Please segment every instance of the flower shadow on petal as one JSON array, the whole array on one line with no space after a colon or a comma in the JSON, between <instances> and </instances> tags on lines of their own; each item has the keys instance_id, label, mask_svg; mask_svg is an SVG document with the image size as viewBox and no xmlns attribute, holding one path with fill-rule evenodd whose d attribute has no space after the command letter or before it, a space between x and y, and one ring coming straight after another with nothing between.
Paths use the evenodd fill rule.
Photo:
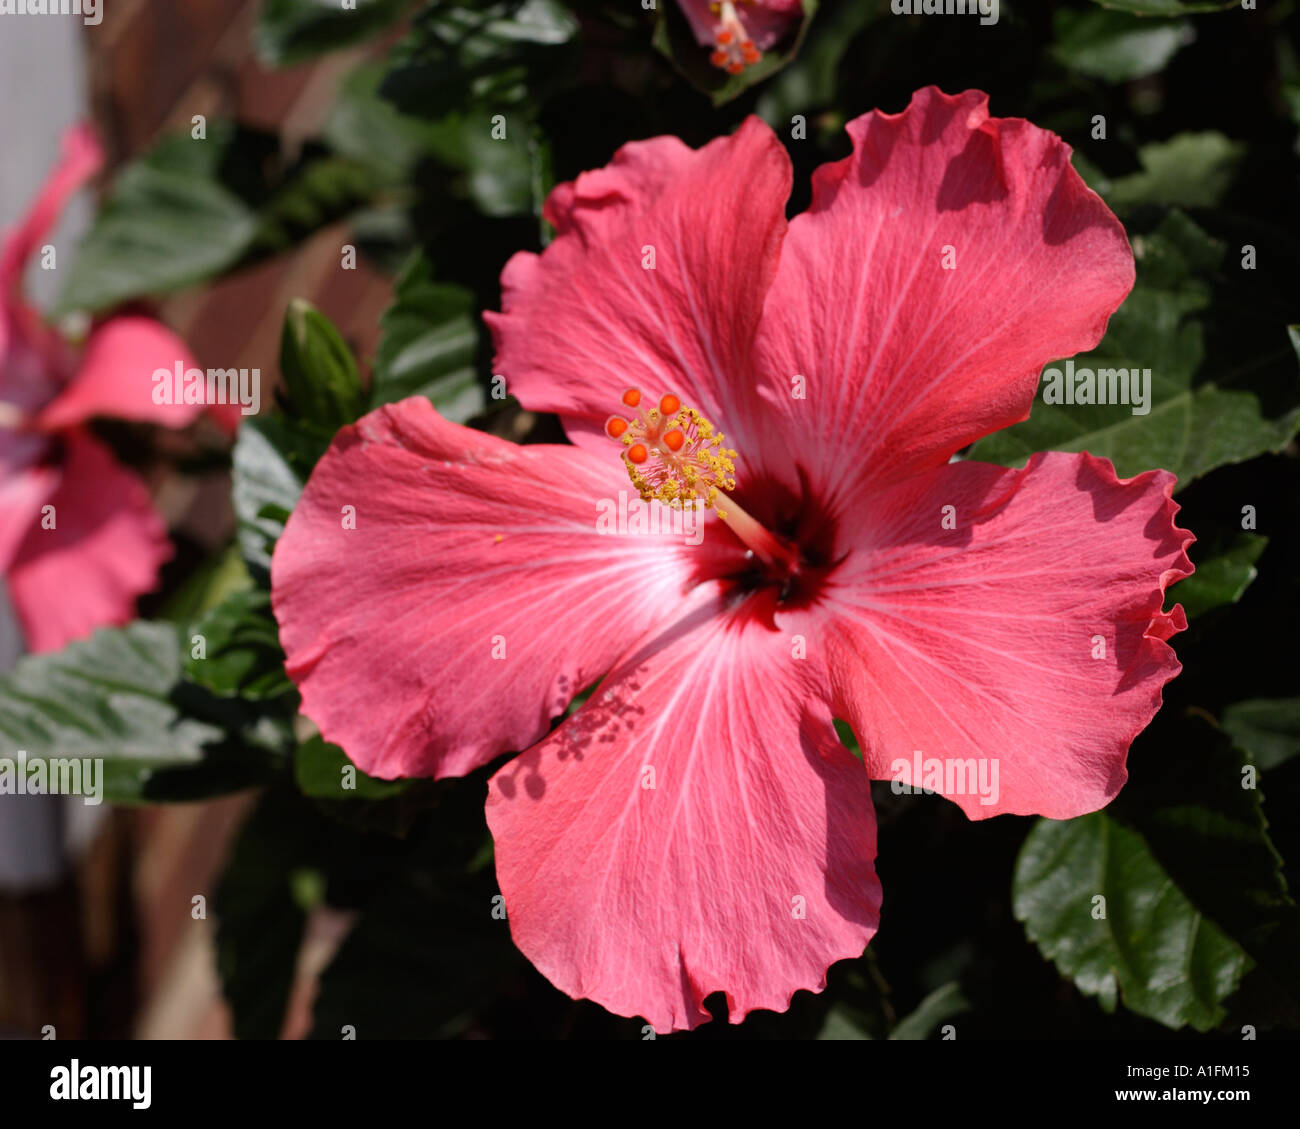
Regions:
<instances>
[{"instance_id":1,"label":"flower shadow on petal","mask_svg":"<svg viewBox=\"0 0 1300 1129\"><path fill-rule=\"evenodd\" d=\"M818 748L818 740L824 723L805 710L800 720L800 739L801 749L810 766L824 783L826 827L826 860L855 858L857 865L850 868L843 860L839 866L826 865L824 887L828 904L846 920L875 929L880 921L881 888L875 873L876 842L874 817L870 826L871 842L869 851L859 854L844 849L844 843L853 843L862 833L860 810L850 797L844 795L843 782L832 763ZM862 771L864 786L870 788L864 766ZM844 748L844 756L853 756Z\"/></svg>"},{"instance_id":2,"label":"flower shadow on petal","mask_svg":"<svg viewBox=\"0 0 1300 1129\"><path fill-rule=\"evenodd\" d=\"M1001 157L999 137L990 131L987 127L972 133L961 153L949 161L940 184L936 200L937 212L961 211L972 205L997 203L1006 199L1008 194Z\"/></svg>"},{"instance_id":3,"label":"flower shadow on petal","mask_svg":"<svg viewBox=\"0 0 1300 1129\"><path fill-rule=\"evenodd\" d=\"M650 639L616 666L596 688L587 702L555 731L552 738L557 742L556 758L582 760L593 745L611 745L630 735L647 710L635 700L641 685L636 679L637 672L647 669L652 658L705 623L716 615L716 605L709 603L694 610ZM522 772L524 789L532 799L541 799L546 790L546 782L537 767L541 759L540 747L534 746L500 771L495 780L504 798L513 799L517 795L516 780Z\"/></svg>"}]
</instances>

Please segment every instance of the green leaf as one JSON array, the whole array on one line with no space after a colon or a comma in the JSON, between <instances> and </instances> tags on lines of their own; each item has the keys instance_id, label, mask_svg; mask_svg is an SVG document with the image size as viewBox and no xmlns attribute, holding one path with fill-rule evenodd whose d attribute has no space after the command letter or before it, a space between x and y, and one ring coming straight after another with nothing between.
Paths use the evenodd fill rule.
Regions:
<instances>
[{"instance_id":1,"label":"green leaf","mask_svg":"<svg viewBox=\"0 0 1300 1129\"><path fill-rule=\"evenodd\" d=\"M1248 968L1258 966L1283 1014L1294 1014L1300 987L1294 954L1300 947L1300 914L1283 878L1280 857L1270 840L1254 772L1228 737L1198 714L1172 715L1165 711L1138 739L1129 755L1130 781L1107 810L1064 823L1043 820L1031 833L1018 862L1013 890L1016 914L1039 947L1088 994L1097 995L1109 1010L1121 990L1129 1008L1174 1027L1189 1024L1204 1031L1224 1018L1223 1002ZM1106 919L1093 920L1090 906L1095 895L1106 897Z\"/></svg>"},{"instance_id":2,"label":"green leaf","mask_svg":"<svg viewBox=\"0 0 1300 1129\"><path fill-rule=\"evenodd\" d=\"M268 790L238 834L215 895L216 939L216 965L224 995L232 1009L235 1038L244 1039L277 1039L281 1033L306 923L306 913L293 894L294 878L310 856L304 826L292 798L279 789Z\"/></svg>"},{"instance_id":3,"label":"green leaf","mask_svg":"<svg viewBox=\"0 0 1300 1129\"><path fill-rule=\"evenodd\" d=\"M965 997L958 982L954 981L940 987L926 996L912 1013L900 1020L888 1037L892 1040L924 1040L930 1038L937 1029L956 1016L970 1010L970 1003Z\"/></svg>"},{"instance_id":4,"label":"green leaf","mask_svg":"<svg viewBox=\"0 0 1300 1129\"><path fill-rule=\"evenodd\" d=\"M434 119L474 105L494 113L513 107L510 119L532 114L551 90L574 79L573 55L579 22L560 0L491 1L477 6L435 0L416 16L411 31L394 53L394 66L382 84L382 93L406 113Z\"/></svg>"},{"instance_id":5,"label":"green leaf","mask_svg":"<svg viewBox=\"0 0 1300 1129\"><path fill-rule=\"evenodd\" d=\"M307 143L292 163L286 160L281 141L275 134L221 121L208 122L204 139L187 132L170 134L120 172L68 274L55 314L81 310L97 311L131 299L174 291L285 249L369 202L379 181L373 169L359 161L327 153L317 144Z\"/></svg>"},{"instance_id":6,"label":"green leaf","mask_svg":"<svg viewBox=\"0 0 1300 1129\"><path fill-rule=\"evenodd\" d=\"M330 321L304 301L294 301L287 312L281 343L281 364L288 391L287 412L270 412L246 420L240 429L232 457L232 502L238 525L238 539L245 561L257 579L264 580L269 572L271 553L313 467L328 447L339 427L356 419L365 408L365 395L353 356Z\"/></svg>"},{"instance_id":7,"label":"green leaf","mask_svg":"<svg viewBox=\"0 0 1300 1129\"><path fill-rule=\"evenodd\" d=\"M120 629L104 628L58 652L25 656L0 682L0 744L26 752L29 761L54 757L103 759L103 799L118 803L194 798L244 788L262 778L268 766L267 753L229 735L240 724L222 725L220 716L182 682L183 656L181 632L172 624L137 622Z\"/></svg>"},{"instance_id":8,"label":"green leaf","mask_svg":"<svg viewBox=\"0 0 1300 1129\"><path fill-rule=\"evenodd\" d=\"M1281 93L1286 102L1289 114L1294 122L1300 123L1300 83L1291 81L1283 84Z\"/></svg>"},{"instance_id":9,"label":"green leaf","mask_svg":"<svg viewBox=\"0 0 1300 1129\"><path fill-rule=\"evenodd\" d=\"M475 778L434 784L440 802L414 837L404 865L387 879L363 906L361 917L320 979L312 1037L338 1040L345 1025L354 1027L357 1039L455 1037L482 1018L488 1003L510 987L512 976L524 967L523 959L511 941L508 921L503 916L491 860L491 842L483 818L484 775Z\"/></svg>"},{"instance_id":10,"label":"green leaf","mask_svg":"<svg viewBox=\"0 0 1300 1129\"><path fill-rule=\"evenodd\" d=\"M280 413L270 413L246 419L240 428L232 457L232 503L237 518L238 540L246 564L260 580L269 574L271 553L315 463L328 447L331 437L329 431L291 420Z\"/></svg>"},{"instance_id":11,"label":"green leaf","mask_svg":"<svg viewBox=\"0 0 1300 1129\"><path fill-rule=\"evenodd\" d=\"M377 354L370 402L373 407L417 394L431 399L445 418L461 423L483 410L485 400L476 373L476 356L479 346L479 331L473 294L462 287L434 282L429 262L418 253L410 259L396 282L394 302L381 317L382 336Z\"/></svg>"},{"instance_id":12,"label":"green leaf","mask_svg":"<svg viewBox=\"0 0 1300 1129\"><path fill-rule=\"evenodd\" d=\"M365 408L365 393L350 350L328 319L301 300L290 303L281 339L281 366L289 394L289 413L273 411L243 421L232 457L230 498L238 525L239 548L255 579L265 582L270 570L270 556L316 462L325 453L339 428L357 418Z\"/></svg>"},{"instance_id":13,"label":"green leaf","mask_svg":"<svg viewBox=\"0 0 1300 1129\"><path fill-rule=\"evenodd\" d=\"M795 60L783 69L767 86L759 98L757 113L777 131L788 129L793 115L831 104L835 101L838 71L845 54L855 38L867 25L884 18L888 13L887 7L867 4L845 4L830 9L808 23L807 36Z\"/></svg>"},{"instance_id":14,"label":"green leaf","mask_svg":"<svg viewBox=\"0 0 1300 1129\"><path fill-rule=\"evenodd\" d=\"M1261 797L1248 757L1233 745L1231 739L1199 713L1161 715L1136 743L1130 755L1130 781L1109 811L1141 835L1157 860L1188 899L1251 957L1290 996L1293 1005L1300 1004L1300 970L1293 957L1300 948L1300 911L1289 893L1277 851L1269 837Z\"/></svg>"},{"instance_id":15,"label":"green leaf","mask_svg":"<svg viewBox=\"0 0 1300 1129\"><path fill-rule=\"evenodd\" d=\"M1074 360L1075 369L1151 368L1149 414L1133 414L1133 405L1048 404L1042 398L1048 382L1043 381L1029 420L978 441L969 452L973 459L1018 466L1038 450L1086 451L1112 459L1122 478L1156 467L1171 469L1179 478L1179 489L1213 469L1281 449L1300 428L1300 391L1295 354L1279 326L1257 328L1259 299L1244 279L1250 272L1221 273L1224 249L1183 213L1170 212L1152 234L1133 237L1138 277L1134 291L1111 319L1106 336L1095 352ZM1238 329L1212 356L1207 347L1207 316L1212 311L1217 324L1234 320ZM1044 373L1067 368L1058 361Z\"/></svg>"},{"instance_id":16,"label":"green leaf","mask_svg":"<svg viewBox=\"0 0 1300 1129\"><path fill-rule=\"evenodd\" d=\"M528 111L516 110L498 121L499 105L470 106L450 110L438 119L403 112L380 94L381 71L371 64L356 70L345 82L325 130L328 140L353 160L365 165L380 181L405 188L405 181L415 175L420 161L433 160L459 175L443 178L448 191L471 200L485 215L500 217L541 211L534 182L548 161L546 147Z\"/></svg>"},{"instance_id":17,"label":"green leaf","mask_svg":"<svg viewBox=\"0 0 1300 1129\"><path fill-rule=\"evenodd\" d=\"M1128 1009L1175 1028L1189 1025L1202 1032L1215 1027L1227 1013L1222 1003L1236 988L1251 962L1242 949L1197 911L1156 860L1142 838L1103 811L1068 821L1039 820L1028 836L1017 861L1013 890L1013 909L1030 938L1083 993L1097 997L1104 1010L1112 1011L1120 993ZM1105 917L1094 917L1094 897L1105 897Z\"/></svg>"},{"instance_id":18,"label":"green leaf","mask_svg":"<svg viewBox=\"0 0 1300 1129\"><path fill-rule=\"evenodd\" d=\"M262 62L270 66L286 66L305 61L324 53L359 43L377 34L394 23L412 7L412 0L358 0L353 8L344 8L338 0L264 0L254 34L255 47Z\"/></svg>"},{"instance_id":19,"label":"green leaf","mask_svg":"<svg viewBox=\"0 0 1300 1129\"><path fill-rule=\"evenodd\" d=\"M358 832L327 817L318 805L300 795L282 778L265 791L238 835L215 897L217 964L224 994L233 1008L236 1034L241 1038L276 1038L281 1032L295 974L307 914L322 904L352 910L374 898L375 888L401 867L409 846L391 837Z\"/></svg>"},{"instance_id":20,"label":"green leaf","mask_svg":"<svg viewBox=\"0 0 1300 1129\"><path fill-rule=\"evenodd\" d=\"M366 394L352 353L332 323L304 299L295 299L289 304L282 331L280 358L281 373L288 393L290 414L331 432L357 419L364 409Z\"/></svg>"},{"instance_id":21,"label":"green leaf","mask_svg":"<svg viewBox=\"0 0 1300 1129\"><path fill-rule=\"evenodd\" d=\"M210 277L235 263L252 246L259 224L254 210L216 179L218 165L233 137L233 129L214 123L206 140L193 140L188 133L166 137L144 157L127 165L119 175L75 258L59 300L59 312L77 310L98 311L138 296L168 292Z\"/></svg>"},{"instance_id":22,"label":"green leaf","mask_svg":"<svg viewBox=\"0 0 1300 1129\"><path fill-rule=\"evenodd\" d=\"M313 145L305 148L298 161L285 171L259 208L259 223L253 251L256 256L274 254L303 242L308 236L367 205L379 186L379 180L372 168L360 161L324 153Z\"/></svg>"},{"instance_id":23,"label":"green leaf","mask_svg":"<svg viewBox=\"0 0 1300 1129\"><path fill-rule=\"evenodd\" d=\"M1277 767L1300 752L1300 698L1254 699L1237 703L1224 710L1221 721L1222 727L1233 739L1237 746L1247 752L1256 766L1265 770Z\"/></svg>"},{"instance_id":24,"label":"green leaf","mask_svg":"<svg viewBox=\"0 0 1300 1129\"><path fill-rule=\"evenodd\" d=\"M399 795L405 790L410 782L401 780L388 781L369 776L355 767L340 747L326 742L317 734L299 745L294 760L296 782L303 793L314 798L330 800L383 800ZM345 787L345 769L350 769L352 788Z\"/></svg>"},{"instance_id":25,"label":"green leaf","mask_svg":"<svg viewBox=\"0 0 1300 1129\"><path fill-rule=\"evenodd\" d=\"M365 63L351 72L341 86L322 132L324 139L336 152L368 166L385 182L400 184L410 176L420 158L428 154L439 140L437 126L420 117L402 112L391 102L380 95L380 85L386 70L380 63Z\"/></svg>"},{"instance_id":26,"label":"green leaf","mask_svg":"<svg viewBox=\"0 0 1300 1129\"><path fill-rule=\"evenodd\" d=\"M236 547L232 546L224 551L207 559L187 577L165 603L162 612L162 618L185 626L216 608L229 594L246 589L250 583L247 569Z\"/></svg>"},{"instance_id":27,"label":"green leaf","mask_svg":"<svg viewBox=\"0 0 1300 1129\"><path fill-rule=\"evenodd\" d=\"M1119 212L1144 204L1191 208L1216 206L1226 193L1246 152L1246 146L1216 131L1196 133L1182 133L1165 142L1145 145L1138 152L1144 171L1111 181L1103 187L1103 194L1109 204Z\"/></svg>"},{"instance_id":28,"label":"green leaf","mask_svg":"<svg viewBox=\"0 0 1300 1129\"><path fill-rule=\"evenodd\" d=\"M257 588L232 593L191 628L191 649L185 665L186 678L221 697L237 696L247 701L262 701L296 693L284 670L285 657L279 642L278 629L272 614L269 593ZM194 635L202 635L205 655L196 659L194 652Z\"/></svg>"},{"instance_id":29,"label":"green leaf","mask_svg":"<svg viewBox=\"0 0 1300 1129\"><path fill-rule=\"evenodd\" d=\"M1121 12L1061 9L1055 13L1053 24L1056 41L1050 53L1062 64L1073 71L1110 82L1125 82L1149 76L1162 70L1177 51L1196 38L1191 24L1185 21L1160 22L1136 19Z\"/></svg>"},{"instance_id":30,"label":"green leaf","mask_svg":"<svg viewBox=\"0 0 1300 1129\"><path fill-rule=\"evenodd\" d=\"M25 656L10 674L0 677L0 728L6 743L25 748L31 756L55 755L137 757L172 763L196 762L201 756L204 743L219 735L212 727L180 720L168 697L180 671L181 640L176 628L167 624L138 622L122 629L104 628L58 652Z\"/></svg>"},{"instance_id":31,"label":"green leaf","mask_svg":"<svg viewBox=\"0 0 1300 1129\"><path fill-rule=\"evenodd\" d=\"M1188 551L1196 570L1192 576L1180 582L1171 590L1173 599L1182 604L1190 620L1213 608L1236 603L1257 575L1256 563L1269 541L1262 535L1239 532L1230 539L1200 540Z\"/></svg>"},{"instance_id":32,"label":"green leaf","mask_svg":"<svg viewBox=\"0 0 1300 1129\"><path fill-rule=\"evenodd\" d=\"M821 998L822 1013L820 1023L808 1033L819 1040L866 1040L886 1038L896 1019L888 1001L889 989L881 973L873 951L869 948L860 959L838 963L828 974L826 990Z\"/></svg>"},{"instance_id":33,"label":"green leaf","mask_svg":"<svg viewBox=\"0 0 1300 1129\"><path fill-rule=\"evenodd\" d=\"M331 817L359 830L381 832L387 835L402 837L408 833L416 821L440 796L440 784L428 779L383 780L366 774L355 766L340 747L326 742L318 734L299 744L294 759L295 780L302 793L319 802L322 810Z\"/></svg>"},{"instance_id":34,"label":"green leaf","mask_svg":"<svg viewBox=\"0 0 1300 1129\"><path fill-rule=\"evenodd\" d=\"M832 723L841 742L852 755L861 760L862 754L860 745L850 725L841 719L835 718Z\"/></svg>"},{"instance_id":35,"label":"green leaf","mask_svg":"<svg viewBox=\"0 0 1300 1129\"><path fill-rule=\"evenodd\" d=\"M386 116L372 105L366 78L360 76L348 92L353 100L353 116L374 124L378 135L368 146L354 137L346 142L353 151L372 150L381 166L428 157L459 175L440 179L451 193L469 199L486 216L538 215L549 176L550 148L535 120L550 93L575 81L577 20L558 0L489 3L477 9L455 3L434 3L423 11L394 55L394 63L380 85L378 93L396 108L396 116Z\"/></svg>"},{"instance_id":36,"label":"green leaf","mask_svg":"<svg viewBox=\"0 0 1300 1129\"><path fill-rule=\"evenodd\" d=\"M486 215L494 217L528 214L534 211L534 163L542 160L541 150L536 147L533 131L518 121L512 131L506 123L506 138L492 136L492 123L488 117L450 115L439 124L439 141L435 149L445 162L463 173L457 187Z\"/></svg>"},{"instance_id":37,"label":"green leaf","mask_svg":"<svg viewBox=\"0 0 1300 1129\"><path fill-rule=\"evenodd\" d=\"M1092 0L1102 7L1143 16L1176 16L1186 14L1203 13L1219 11L1238 6L1240 0Z\"/></svg>"},{"instance_id":38,"label":"green leaf","mask_svg":"<svg viewBox=\"0 0 1300 1129\"><path fill-rule=\"evenodd\" d=\"M491 918L493 884L479 876L455 879L413 870L388 884L366 910L321 978L311 1037L338 1040L345 1025L355 1028L357 1038L449 1038L465 1032L477 1010L499 990L501 982L523 961L510 941L508 922Z\"/></svg>"},{"instance_id":39,"label":"green leaf","mask_svg":"<svg viewBox=\"0 0 1300 1129\"><path fill-rule=\"evenodd\" d=\"M849 1010L838 1005L834 1005L828 1011L821 1029L816 1036L819 1041L851 1041L868 1040L872 1037L860 1028Z\"/></svg>"}]
</instances>

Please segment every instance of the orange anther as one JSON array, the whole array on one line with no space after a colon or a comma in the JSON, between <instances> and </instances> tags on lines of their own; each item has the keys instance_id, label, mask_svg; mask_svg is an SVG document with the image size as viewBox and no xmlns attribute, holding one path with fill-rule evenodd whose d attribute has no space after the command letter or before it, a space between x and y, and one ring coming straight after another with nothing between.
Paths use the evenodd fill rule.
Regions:
<instances>
[{"instance_id":1,"label":"orange anther","mask_svg":"<svg viewBox=\"0 0 1300 1129\"><path fill-rule=\"evenodd\" d=\"M739 62L733 62L726 67L728 73L735 75L743 72L745 68L744 64Z\"/></svg>"},{"instance_id":2,"label":"orange anther","mask_svg":"<svg viewBox=\"0 0 1300 1129\"><path fill-rule=\"evenodd\" d=\"M606 432L609 437L616 439L620 438L626 431L628 427L628 422L621 417L616 416L612 416L607 420L606 427Z\"/></svg>"},{"instance_id":3,"label":"orange anther","mask_svg":"<svg viewBox=\"0 0 1300 1129\"><path fill-rule=\"evenodd\" d=\"M639 465L644 463L648 457L648 451L645 445L639 443L633 445L627 452L627 457L630 462Z\"/></svg>"},{"instance_id":4,"label":"orange anther","mask_svg":"<svg viewBox=\"0 0 1300 1129\"><path fill-rule=\"evenodd\" d=\"M733 42L734 37L733 33L729 30L724 29L719 31L716 36L716 42L722 46L726 46Z\"/></svg>"},{"instance_id":5,"label":"orange anther","mask_svg":"<svg viewBox=\"0 0 1300 1129\"><path fill-rule=\"evenodd\" d=\"M661 399L659 406L660 412L665 416L671 416L677 413L682 405L679 398L672 394L666 394Z\"/></svg>"},{"instance_id":6,"label":"orange anther","mask_svg":"<svg viewBox=\"0 0 1300 1129\"><path fill-rule=\"evenodd\" d=\"M675 429L665 434L663 438L663 442L671 451L676 452L680 451L684 444L685 440L685 436L683 432Z\"/></svg>"},{"instance_id":7,"label":"orange anther","mask_svg":"<svg viewBox=\"0 0 1300 1129\"><path fill-rule=\"evenodd\" d=\"M642 392L636 388L629 388L622 394L622 401L627 407L635 408L640 404Z\"/></svg>"},{"instance_id":8,"label":"orange anther","mask_svg":"<svg viewBox=\"0 0 1300 1129\"><path fill-rule=\"evenodd\" d=\"M716 50L711 53L710 58L711 63L716 67L722 67L726 66L729 57L725 51L721 50Z\"/></svg>"},{"instance_id":9,"label":"orange anther","mask_svg":"<svg viewBox=\"0 0 1300 1129\"><path fill-rule=\"evenodd\" d=\"M761 54L756 47L751 44L742 47L743 58L749 63L755 63L761 58Z\"/></svg>"}]
</instances>

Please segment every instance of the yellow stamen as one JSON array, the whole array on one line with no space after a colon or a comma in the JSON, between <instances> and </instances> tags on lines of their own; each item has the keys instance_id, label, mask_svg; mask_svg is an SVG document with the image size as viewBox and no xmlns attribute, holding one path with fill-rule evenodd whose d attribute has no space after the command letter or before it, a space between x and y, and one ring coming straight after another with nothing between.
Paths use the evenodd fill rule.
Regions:
<instances>
[{"instance_id":1,"label":"yellow stamen","mask_svg":"<svg viewBox=\"0 0 1300 1129\"><path fill-rule=\"evenodd\" d=\"M677 409L667 414L659 406L639 411L633 420L614 415L606 424L606 433L621 444L623 460L631 481L644 501L656 500L679 510L688 507L715 508L721 492L735 489L735 450L725 446L725 437L696 409L683 406L675 396L664 396L659 403ZM629 389L622 403L640 405L639 390Z\"/></svg>"},{"instance_id":2,"label":"yellow stamen","mask_svg":"<svg viewBox=\"0 0 1300 1129\"><path fill-rule=\"evenodd\" d=\"M725 437L698 410L684 405L671 393L660 398L659 406L641 410L641 390L629 389L623 395L622 404L639 408L635 419L613 414L605 423L606 436L620 444L622 458L630 479L643 500L660 502L676 509L713 509L745 546L769 565L778 564L789 570L797 568L797 557L792 547L777 539L733 499L724 497L724 492L734 490L737 451L725 446Z\"/></svg>"}]
</instances>

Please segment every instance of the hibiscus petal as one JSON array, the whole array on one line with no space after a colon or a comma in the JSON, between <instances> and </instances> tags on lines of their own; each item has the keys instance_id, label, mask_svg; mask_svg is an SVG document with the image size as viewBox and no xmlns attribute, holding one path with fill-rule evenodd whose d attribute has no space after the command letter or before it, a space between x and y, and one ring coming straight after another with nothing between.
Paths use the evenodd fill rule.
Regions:
<instances>
[{"instance_id":1,"label":"hibiscus petal","mask_svg":"<svg viewBox=\"0 0 1300 1129\"><path fill-rule=\"evenodd\" d=\"M702 1002L713 991L725 991L733 1024L755 1009L786 1010L796 989L821 990L832 962L861 955L879 923L880 887L874 871L875 825L867 777L836 737L823 694L824 671L809 659L796 658L792 634L769 629L757 616L730 610L711 583L696 589L678 621L622 659L579 712L546 740L499 771L490 782L487 815L494 838L497 873L515 943L543 974L569 996L590 998L616 1014L645 1017L658 1033L694 1027L710 1017Z\"/></svg>"},{"instance_id":2,"label":"hibiscus petal","mask_svg":"<svg viewBox=\"0 0 1300 1129\"><path fill-rule=\"evenodd\" d=\"M384 777L462 775L503 752L523 749L539 739L575 695L597 679L644 629L675 607L696 563L720 551L737 554L725 532L721 548L686 545L683 535L608 536L601 514L631 488L613 451L601 457L567 446L524 446L446 422L420 397L373 412L341 433L314 471L275 551L272 566L273 600L291 675L302 691L304 711L367 772ZM343 509L355 506L355 529L344 528Z\"/></svg>"},{"instance_id":3,"label":"hibiscus petal","mask_svg":"<svg viewBox=\"0 0 1300 1129\"><path fill-rule=\"evenodd\" d=\"M0 431L0 569L7 568L37 517L42 506L48 503L60 479L59 469L40 461L48 445L48 440L36 435Z\"/></svg>"},{"instance_id":4,"label":"hibiscus petal","mask_svg":"<svg viewBox=\"0 0 1300 1129\"><path fill-rule=\"evenodd\" d=\"M546 211L561 233L540 256L523 252L510 259L502 275L504 312L486 315L497 345L496 371L505 376L508 389L530 410L558 412L574 442L605 441L598 435L628 386L639 386L651 397L669 391L706 414L729 435L740 433L755 403L751 352L765 294L775 271L791 177L789 157L768 126L752 117L733 134L694 152L673 137L633 143L621 148L610 165L554 190ZM644 267L653 248L654 270Z\"/></svg>"},{"instance_id":5,"label":"hibiscus petal","mask_svg":"<svg viewBox=\"0 0 1300 1129\"><path fill-rule=\"evenodd\" d=\"M1195 538L1174 524L1173 475L1160 470L1119 481L1110 462L1087 454L1035 454L1022 471L969 462L944 466L882 491L856 515L853 549L827 598L838 629L829 645L839 715L852 723L872 776L928 787L916 778L915 763L987 761L997 766L997 796L947 777L941 785L972 819L1007 812L1069 818L1101 808L1121 790L1129 744L1160 708L1162 686L1182 669L1166 639L1187 625L1180 605L1162 612L1165 588L1193 571L1185 551ZM947 505L955 528L943 528Z\"/></svg>"},{"instance_id":6,"label":"hibiscus petal","mask_svg":"<svg viewBox=\"0 0 1300 1129\"><path fill-rule=\"evenodd\" d=\"M801 435L795 452L831 500L851 482L891 480L945 462L956 450L984 435L1027 417L1042 365L1092 347L1134 282L1134 261L1123 227L1068 163L1071 151L1059 138L1022 120L988 118L986 95L974 91L951 97L932 87L918 92L903 114L868 113L848 124L854 155L816 170L810 210L792 220L761 325L758 354L772 385L783 390L772 402L785 418L778 433Z\"/></svg>"},{"instance_id":7,"label":"hibiscus petal","mask_svg":"<svg viewBox=\"0 0 1300 1129\"><path fill-rule=\"evenodd\" d=\"M55 650L101 626L124 623L131 618L137 597L155 586L160 566L172 553L164 524L154 509L143 481L119 465L103 445L81 432L65 435L62 479L50 500L55 508L56 528L31 527L7 574L10 596L22 624L28 651Z\"/></svg>"},{"instance_id":8,"label":"hibiscus petal","mask_svg":"<svg viewBox=\"0 0 1300 1129\"><path fill-rule=\"evenodd\" d=\"M199 404L155 404L153 372L161 368L172 374L178 361L185 371L198 365L185 343L162 324L150 318L132 315L113 318L97 326L91 333L72 382L39 414L35 425L46 431L65 428L98 416L142 421L170 427L185 427L205 409Z\"/></svg>"},{"instance_id":9,"label":"hibiscus petal","mask_svg":"<svg viewBox=\"0 0 1300 1129\"><path fill-rule=\"evenodd\" d=\"M9 290L19 282L24 265L49 232L69 199L102 165L103 153L91 127L84 123L68 129L62 137L60 162L48 178L24 219L6 234L0 253L0 289Z\"/></svg>"},{"instance_id":10,"label":"hibiscus petal","mask_svg":"<svg viewBox=\"0 0 1300 1129\"><path fill-rule=\"evenodd\" d=\"M0 411L9 416L13 408L23 417L30 418L56 395L74 364L73 352L59 334L45 325L36 311L14 296L0 301Z\"/></svg>"}]
</instances>

